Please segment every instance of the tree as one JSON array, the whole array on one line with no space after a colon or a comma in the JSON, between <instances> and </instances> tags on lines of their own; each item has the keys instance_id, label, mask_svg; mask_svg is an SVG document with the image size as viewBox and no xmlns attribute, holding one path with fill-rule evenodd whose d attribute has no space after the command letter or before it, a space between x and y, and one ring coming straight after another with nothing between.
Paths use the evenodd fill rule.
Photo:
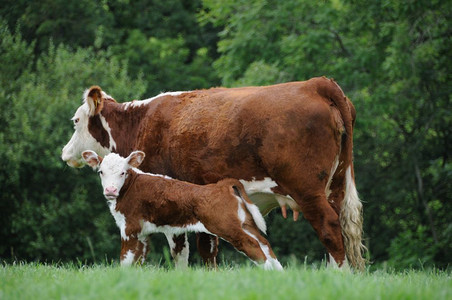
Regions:
<instances>
[{"instance_id":1,"label":"tree","mask_svg":"<svg viewBox=\"0 0 452 300\"><path fill-rule=\"evenodd\" d=\"M85 260L103 259L107 253L108 257L116 257L117 247L110 240L117 233L96 182L97 178L90 170L75 170L64 165L60 158L62 146L69 140L72 126L70 119L74 111L81 103L81 96L85 88L96 82L109 92L122 99L139 98L145 90L144 82L140 79L130 81L125 66L107 52L95 52L91 48L74 51L62 46L56 48L51 45L46 53L40 56L35 67L31 67L28 62L33 61L32 45L25 43L19 34L10 34L3 22L1 29L2 37L0 56L14 63L15 78L0 95L0 104L8 108L6 113L2 113L0 138L1 142L0 154L4 165L0 174L1 180L1 220L2 224L0 256L4 259L15 258L30 260L50 261ZM3 84L7 79L3 69L0 78Z\"/></svg>"}]
</instances>

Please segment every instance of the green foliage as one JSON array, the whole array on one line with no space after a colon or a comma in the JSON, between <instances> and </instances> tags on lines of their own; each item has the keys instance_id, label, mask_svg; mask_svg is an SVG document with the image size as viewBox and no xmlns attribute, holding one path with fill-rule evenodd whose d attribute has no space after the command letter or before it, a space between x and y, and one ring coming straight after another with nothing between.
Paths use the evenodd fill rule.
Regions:
<instances>
[{"instance_id":1,"label":"green foliage","mask_svg":"<svg viewBox=\"0 0 452 300\"><path fill-rule=\"evenodd\" d=\"M108 12L108 8L101 1L79 0L54 0L32 1L15 1L5 0L0 7L0 13L8 22L9 27L13 28L19 23L25 40L29 42L33 40L37 40L36 51L38 53L46 51L52 40L56 44L65 43L74 47L81 46L87 47L93 43L96 33L101 26L109 26L112 22L112 17Z\"/></svg>"},{"instance_id":2,"label":"green foliage","mask_svg":"<svg viewBox=\"0 0 452 300\"><path fill-rule=\"evenodd\" d=\"M207 88L217 80L210 66L212 61L207 55L207 48L199 48L188 63L191 55L190 51L182 37L158 39L154 37L148 38L139 30L132 30L124 43L113 47L113 51L120 59L129 61L129 71L132 76L136 76L142 74L148 84L146 92L147 95L154 95L164 91L190 90L196 88Z\"/></svg>"}]
</instances>

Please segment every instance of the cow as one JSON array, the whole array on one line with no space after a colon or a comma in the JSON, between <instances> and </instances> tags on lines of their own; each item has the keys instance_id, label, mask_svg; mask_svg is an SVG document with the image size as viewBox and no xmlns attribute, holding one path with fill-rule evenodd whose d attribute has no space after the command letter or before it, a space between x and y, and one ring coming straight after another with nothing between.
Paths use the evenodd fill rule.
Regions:
<instances>
[{"instance_id":1,"label":"cow","mask_svg":"<svg viewBox=\"0 0 452 300\"><path fill-rule=\"evenodd\" d=\"M100 176L104 195L108 202L110 210L121 233L121 246L120 261L122 266L127 266L138 261L143 263L147 252L147 240L149 234L159 232L168 236L189 232L203 232L217 236L227 241L257 264L268 270L273 269L282 270L282 266L276 258L268 241L258 231L266 232L266 224L259 210L248 198L241 183L236 179L224 179L214 184L198 185L169 178L165 176L141 172L138 168L146 154L141 151L134 151L126 159L115 153L111 153L103 158L90 150L82 152L82 156L89 166L98 171Z\"/></svg>"},{"instance_id":2,"label":"cow","mask_svg":"<svg viewBox=\"0 0 452 300\"><path fill-rule=\"evenodd\" d=\"M85 91L82 104L76 111L72 119L75 127L74 133L62 152L62 158L69 166L80 167L85 165L81 155L86 148L95 151L102 156L114 152L126 157L135 149L142 149L147 155L141 166L142 171L166 175L176 179L198 184L214 183L226 178L239 179L244 186L246 192L264 214L279 206L284 217L287 217L287 207L293 210L294 221L300 212L311 225L329 254L330 261L340 266L349 264L356 269L362 269L365 264L362 254L365 248L362 243L362 205L356 189L352 156L353 146L353 130L356 114L354 106L334 80L321 76L304 81L283 83L264 87L215 88L182 92L167 92L145 100L119 103L96 85ZM205 264L216 265L218 239L214 236L199 232L197 236L198 250ZM186 236L174 236L172 240L183 248L187 243Z\"/></svg>"}]
</instances>

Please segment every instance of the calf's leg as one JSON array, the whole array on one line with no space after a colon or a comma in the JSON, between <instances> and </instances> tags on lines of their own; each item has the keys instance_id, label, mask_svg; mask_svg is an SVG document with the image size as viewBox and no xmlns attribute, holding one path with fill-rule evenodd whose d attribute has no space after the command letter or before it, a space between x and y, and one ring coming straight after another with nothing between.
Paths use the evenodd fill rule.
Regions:
<instances>
[{"instance_id":1,"label":"calf's leg","mask_svg":"<svg viewBox=\"0 0 452 300\"><path fill-rule=\"evenodd\" d=\"M129 266L133 264L138 262L140 263L144 263L146 256L148 252L148 236L138 238L131 235L127 240L121 239L121 243L120 262L121 266Z\"/></svg>"},{"instance_id":2,"label":"calf's leg","mask_svg":"<svg viewBox=\"0 0 452 300\"><path fill-rule=\"evenodd\" d=\"M182 269L188 267L189 247L188 239L186 233L178 235L165 234L169 244L171 253L175 263L175 267L178 269Z\"/></svg>"},{"instance_id":3,"label":"calf's leg","mask_svg":"<svg viewBox=\"0 0 452 300\"><path fill-rule=\"evenodd\" d=\"M203 260L204 265L208 267L216 269L217 267L216 261L216 257L218 253L218 237L210 234L204 233L197 233L197 245L198 251Z\"/></svg>"}]
</instances>

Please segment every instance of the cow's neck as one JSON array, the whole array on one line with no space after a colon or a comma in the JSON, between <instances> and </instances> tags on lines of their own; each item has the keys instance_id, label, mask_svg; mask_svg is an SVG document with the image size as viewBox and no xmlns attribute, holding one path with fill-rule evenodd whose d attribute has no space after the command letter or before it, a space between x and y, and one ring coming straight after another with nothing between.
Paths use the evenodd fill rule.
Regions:
<instances>
[{"instance_id":1,"label":"cow's neck","mask_svg":"<svg viewBox=\"0 0 452 300\"><path fill-rule=\"evenodd\" d=\"M106 139L106 137L111 137L107 146L111 152L114 152L126 157L133 151L142 149L135 149L143 119L146 113L148 107L146 105L134 107L130 106L128 107L122 103L110 102L106 102L100 114L99 119L104 118L106 124L102 124L104 129L102 133L99 137L94 137L98 140Z\"/></svg>"}]
</instances>

